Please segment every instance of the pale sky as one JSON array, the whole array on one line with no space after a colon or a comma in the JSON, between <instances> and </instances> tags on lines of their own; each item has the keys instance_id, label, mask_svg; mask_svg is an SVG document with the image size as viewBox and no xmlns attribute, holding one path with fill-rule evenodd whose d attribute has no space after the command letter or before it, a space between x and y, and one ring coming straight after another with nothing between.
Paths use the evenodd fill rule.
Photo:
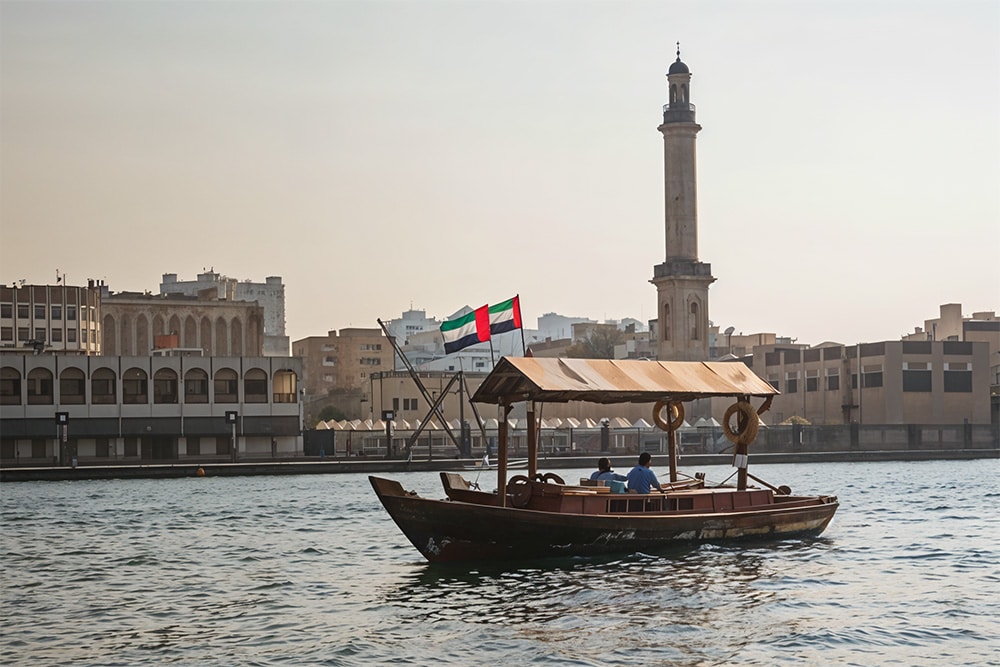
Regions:
<instances>
[{"instance_id":1,"label":"pale sky","mask_svg":"<svg viewBox=\"0 0 1000 667\"><path fill-rule=\"evenodd\" d=\"M547 312L595 319L655 316L654 265L664 261L662 111L677 40L692 74L691 100L698 108L699 259L713 266L708 315L719 327L789 336L806 343L892 340L937 316L940 303L962 303L964 312L1000 309L1000 6L996 0L555 1L175 2L2 2L0 16L0 282L54 283L57 269L76 285L103 278L114 291L157 290L163 272L191 281L205 268L254 282L278 274L286 285L286 331L292 340L350 326L371 328L413 306L441 319L464 306L499 302L519 293L527 326Z\"/></svg>"}]
</instances>

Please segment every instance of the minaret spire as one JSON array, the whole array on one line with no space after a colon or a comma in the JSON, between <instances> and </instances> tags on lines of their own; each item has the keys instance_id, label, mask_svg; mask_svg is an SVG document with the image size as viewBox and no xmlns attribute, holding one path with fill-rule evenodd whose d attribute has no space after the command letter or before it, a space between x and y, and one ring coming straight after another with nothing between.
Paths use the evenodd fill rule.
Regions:
<instances>
[{"instance_id":1,"label":"minaret spire","mask_svg":"<svg viewBox=\"0 0 1000 667\"><path fill-rule=\"evenodd\" d=\"M695 121L695 107L690 101L691 70L680 58L680 47L677 41L676 61L668 69L669 103L663 107L663 123L658 127L664 142L665 262L655 266L652 282L657 288L658 308L658 360L707 360L709 356L708 323L708 287L714 280L710 265L698 260L697 225L696 137L701 128Z\"/></svg>"}]
</instances>

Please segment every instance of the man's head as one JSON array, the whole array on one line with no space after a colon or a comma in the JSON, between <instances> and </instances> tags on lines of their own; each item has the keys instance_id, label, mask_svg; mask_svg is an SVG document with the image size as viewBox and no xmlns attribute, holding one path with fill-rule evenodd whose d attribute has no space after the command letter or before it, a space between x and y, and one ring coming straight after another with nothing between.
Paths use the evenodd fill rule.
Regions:
<instances>
[{"instance_id":1,"label":"man's head","mask_svg":"<svg viewBox=\"0 0 1000 667\"><path fill-rule=\"evenodd\" d=\"M609 459L605 457L601 457L598 462L598 470L602 472L611 471L611 463Z\"/></svg>"},{"instance_id":2,"label":"man's head","mask_svg":"<svg viewBox=\"0 0 1000 667\"><path fill-rule=\"evenodd\" d=\"M638 463L642 466L648 466L651 460L651 455L647 452L643 452L639 457Z\"/></svg>"}]
</instances>

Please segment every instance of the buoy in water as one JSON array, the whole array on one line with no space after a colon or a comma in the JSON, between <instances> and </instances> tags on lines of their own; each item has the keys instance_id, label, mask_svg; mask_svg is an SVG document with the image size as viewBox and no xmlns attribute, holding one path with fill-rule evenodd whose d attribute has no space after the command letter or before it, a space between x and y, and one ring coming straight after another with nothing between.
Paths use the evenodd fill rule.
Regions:
<instances>
[{"instance_id":1,"label":"buoy in water","mask_svg":"<svg viewBox=\"0 0 1000 667\"><path fill-rule=\"evenodd\" d=\"M203 468L199 466L196 471L196 476L200 477L204 477L206 473L204 469Z\"/></svg>"}]
</instances>

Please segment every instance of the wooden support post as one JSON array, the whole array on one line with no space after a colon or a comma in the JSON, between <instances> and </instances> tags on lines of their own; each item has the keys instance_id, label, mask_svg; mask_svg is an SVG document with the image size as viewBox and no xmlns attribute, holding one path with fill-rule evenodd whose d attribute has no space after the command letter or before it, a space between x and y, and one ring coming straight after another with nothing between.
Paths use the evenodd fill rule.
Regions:
<instances>
[{"instance_id":1,"label":"wooden support post","mask_svg":"<svg viewBox=\"0 0 1000 667\"><path fill-rule=\"evenodd\" d=\"M527 476L533 480L537 472L538 434L537 424L535 418L535 408L534 401L528 404L527 418L528 422L527 433L527 453L528 461Z\"/></svg>"},{"instance_id":2,"label":"wooden support post","mask_svg":"<svg viewBox=\"0 0 1000 667\"><path fill-rule=\"evenodd\" d=\"M499 496L499 507L506 507L507 459L508 431L508 417L510 409L509 405L503 402L502 397L499 411L500 417L498 425L497 477L497 489Z\"/></svg>"},{"instance_id":3,"label":"wooden support post","mask_svg":"<svg viewBox=\"0 0 1000 667\"><path fill-rule=\"evenodd\" d=\"M669 478L672 483L678 481L677 464L677 459L676 430L671 427L668 431L668 446L669 468ZM669 414L669 407L668 409L668 416Z\"/></svg>"}]
</instances>

